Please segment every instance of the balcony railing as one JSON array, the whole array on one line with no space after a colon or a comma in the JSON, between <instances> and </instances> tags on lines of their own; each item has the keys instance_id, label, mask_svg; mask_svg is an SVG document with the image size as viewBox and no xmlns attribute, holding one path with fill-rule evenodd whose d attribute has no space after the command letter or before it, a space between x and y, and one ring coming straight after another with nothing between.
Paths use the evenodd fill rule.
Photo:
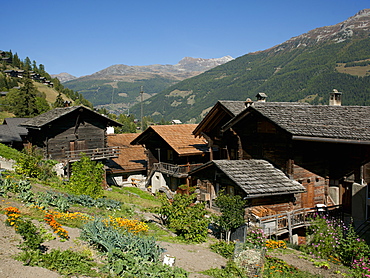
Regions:
<instances>
[{"instance_id":1,"label":"balcony railing","mask_svg":"<svg viewBox=\"0 0 370 278\"><path fill-rule=\"evenodd\" d=\"M263 229L265 234L269 236L274 235L279 235L287 232L291 233L292 229L310 225L310 224L317 214L321 213L338 218L342 218L342 213L341 206L332 206L328 207L325 207L324 211L320 211L320 208L304 208L280 214L262 217L258 219L257 224Z\"/></svg>"},{"instance_id":2,"label":"balcony railing","mask_svg":"<svg viewBox=\"0 0 370 278\"><path fill-rule=\"evenodd\" d=\"M151 171L158 171L162 173L168 174L175 177L182 178L187 177L188 173L189 172L193 169L203 164L194 164L178 165L161 162L157 163L153 163L153 170Z\"/></svg>"},{"instance_id":3,"label":"balcony railing","mask_svg":"<svg viewBox=\"0 0 370 278\"><path fill-rule=\"evenodd\" d=\"M120 148L118 147L106 147L108 148L103 148L89 149L81 150L67 151L65 152L66 158L69 162L77 161L80 160L83 155L88 157L92 160L99 160L106 159L117 158L120 152Z\"/></svg>"}]
</instances>

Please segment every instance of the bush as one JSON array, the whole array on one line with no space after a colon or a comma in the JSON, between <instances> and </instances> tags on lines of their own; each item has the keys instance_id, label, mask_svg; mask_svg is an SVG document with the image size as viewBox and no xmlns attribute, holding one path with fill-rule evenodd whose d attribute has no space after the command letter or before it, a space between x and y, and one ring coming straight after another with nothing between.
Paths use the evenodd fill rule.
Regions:
<instances>
[{"instance_id":1,"label":"bush","mask_svg":"<svg viewBox=\"0 0 370 278\"><path fill-rule=\"evenodd\" d=\"M206 213L205 204L201 203L194 204L193 201L196 195L186 195L176 194L172 203L168 200L165 194L161 194L160 197L162 205L158 212L161 216L163 223L170 229L186 241L195 242L202 242L206 240L208 233L208 227L210 220L205 217Z\"/></svg>"},{"instance_id":2,"label":"bush","mask_svg":"<svg viewBox=\"0 0 370 278\"><path fill-rule=\"evenodd\" d=\"M233 257L235 247L235 243L227 243L226 241L222 241L222 240L210 245L210 249L216 253L219 254L224 257L229 259Z\"/></svg>"},{"instance_id":3,"label":"bush","mask_svg":"<svg viewBox=\"0 0 370 278\"><path fill-rule=\"evenodd\" d=\"M82 156L80 160L72 164L72 173L69 184L69 189L74 193L80 195L88 195L94 198L98 198L103 195L103 191L102 184L104 177L104 165L90 160L87 156Z\"/></svg>"},{"instance_id":4,"label":"bush","mask_svg":"<svg viewBox=\"0 0 370 278\"><path fill-rule=\"evenodd\" d=\"M16 173L30 178L36 178L42 180L46 180L50 178L57 176L55 172L52 167L58 162L51 160L44 160L43 155L41 151L35 147L24 148L23 155L19 156L17 160L17 164L15 168Z\"/></svg>"},{"instance_id":5,"label":"bush","mask_svg":"<svg viewBox=\"0 0 370 278\"><path fill-rule=\"evenodd\" d=\"M304 251L319 258L323 258L341 261L344 265L349 266L354 269L356 277L365 277L361 275L370 275L370 248L363 239L360 239L355 232L352 226L347 227L342 221L336 219L316 218L309 227L308 232L310 239L310 243L305 246Z\"/></svg>"}]
</instances>

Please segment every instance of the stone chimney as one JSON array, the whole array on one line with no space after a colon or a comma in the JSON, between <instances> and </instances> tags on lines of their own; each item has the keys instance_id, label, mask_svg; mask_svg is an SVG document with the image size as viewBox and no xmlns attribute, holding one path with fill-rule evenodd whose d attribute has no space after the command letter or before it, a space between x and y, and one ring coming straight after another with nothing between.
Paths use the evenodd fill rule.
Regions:
<instances>
[{"instance_id":1,"label":"stone chimney","mask_svg":"<svg viewBox=\"0 0 370 278\"><path fill-rule=\"evenodd\" d=\"M258 102L266 102L267 95L266 94L261 92L262 93L258 93L256 96Z\"/></svg>"},{"instance_id":2,"label":"stone chimney","mask_svg":"<svg viewBox=\"0 0 370 278\"><path fill-rule=\"evenodd\" d=\"M330 94L329 105L334 106L341 106L342 98L342 93L335 89L333 89L333 90Z\"/></svg>"},{"instance_id":3,"label":"stone chimney","mask_svg":"<svg viewBox=\"0 0 370 278\"><path fill-rule=\"evenodd\" d=\"M249 98L247 98L245 102L245 106L248 107L253 105L253 101Z\"/></svg>"}]
</instances>

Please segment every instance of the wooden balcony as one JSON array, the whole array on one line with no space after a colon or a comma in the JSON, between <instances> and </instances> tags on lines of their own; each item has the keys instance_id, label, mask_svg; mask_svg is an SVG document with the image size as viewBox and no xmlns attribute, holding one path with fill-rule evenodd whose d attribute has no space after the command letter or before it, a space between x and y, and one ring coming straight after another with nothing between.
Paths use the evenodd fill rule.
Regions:
<instances>
[{"instance_id":1,"label":"wooden balcony","mask_svg":"<svg viewBox=\"0 0 370 278\"><path fill-rule=\"evenodd\" d=\"M181 178L186 178L191 170L203 164L194 164L178 165L161 162L158 163L154 163L153 165L152 172L157 171L166 174L168 174L174 177Z\"/></svg>"},{"instance_id":2,"label":"wooden balcony","mask_svg":"<svg viewBox=\"0 0 370 278\"><path fill-rule=\"evenodd\" d=\"M65 153L66 158L69 162L73 162L78 161L80 160L82 156L86 156L90 158L92 160L99 160L117 158L120 152L120 148L118 147L108 147L106 148L87 149L83 150L67 151Z\"/></svg>"},{"instance_id":3,"label":"wooden balcony","mask_svg":"<svg viewBox=\"0 0 370 278\"><path fill-rule=\"evenodd\" d=\"M292 211L274 215L262 217L257 220L258 226L263 229L264 233L268 236L275 235L280 235L285 233L289 233L290 237L292 236L292 230L298 228L310 225L312 221L317 215L321 213L329 216L334 217L341 219L343 218L341 206L338 205L336 206L325 207L324 211L320 212L320 208L303 208Z\"/></svg>"}]
</instances>

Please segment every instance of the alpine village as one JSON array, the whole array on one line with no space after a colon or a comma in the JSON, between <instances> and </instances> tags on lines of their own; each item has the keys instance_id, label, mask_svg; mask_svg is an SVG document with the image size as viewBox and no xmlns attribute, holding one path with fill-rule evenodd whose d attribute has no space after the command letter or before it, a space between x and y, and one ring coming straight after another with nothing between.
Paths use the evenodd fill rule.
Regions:
<instances>
[{"instance_id":1,"label":"alpine village","mask_svg":"<svg viewBox=\"0 0 370 278\"><path fill-rule=\"evenodd\" d=\"M130 84L116 76L97 74L63 81L45 72L45 66L8 50L0 50L0 230L0 240L8 246L0 251L1 265L14 264L13 273L5 273L0 266L0 277L17 277L19 269L26 267L30 277L174 277L370 277L370 9L365 9L337 25L317 28L269 49L226 60L194 74L159 83L160 76L152 76ZM179 63L200 62L188 57ZM149 92L150 84L156 84L157 91ZM125 95L130 101L124 104Z\"/></svg>"}]
</instances>

